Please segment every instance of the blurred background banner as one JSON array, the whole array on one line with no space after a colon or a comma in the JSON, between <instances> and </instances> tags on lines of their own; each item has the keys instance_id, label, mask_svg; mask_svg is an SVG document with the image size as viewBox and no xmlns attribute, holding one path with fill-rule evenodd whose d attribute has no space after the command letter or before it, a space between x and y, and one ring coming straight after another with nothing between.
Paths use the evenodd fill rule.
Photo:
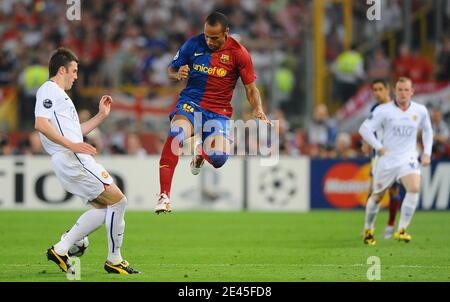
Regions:
<instances>
[{"instance_id":1,"label":"blurred background banner","mask_svg":"<svg viewBox=\"0 0 450 302\"><path fill-rule=\"evenodd\" d=\"M311 186L310 205L312 209L325 209L329 208L342 209L354 209L364 207L367 201L370 184L370 162L366 160L312 160L310 177L311 181ZM450 183L447 178L448 173L450 173L450 161L433 161L430 167L422 168L421 172L422 178L419 208L425 210L446 210L450 209ZM385 208L389 203L389 195L385 194L380 207ZM404 190L401 190L401 195L404 196Z\"/></svg>"},{"instance_id":2,"label":"blurred background banner","mask_svg":"<svg viewBox=\"0 0 450 302\"><path fill-rule=\"evenodd\" d=\"M237 211L246 210L252 211L301 212L317 209L358 209L365 205L370 184L370 163L366 160L311 160L306 157L294 158L282 156L277 165L269 167L261 166L259 157L244 158L235 156L231 158L223 168L218 170L206 166L199 176L194 176L182 169L189 167L190 157L181 157L179 164L181 168L175 172L173 185L176 189L171 196L176 202L177 210ZM62 189L53 171L50 159L45 156L17 156L12 160L6 157L0 158L0 209L83 209L85 205L76 197ZM116 155L112 157L98 156L98 162L105 166L128 197L130 209L151 211L154 207L152 202L159 194L159 184L153 180L159 164L159 158L155 156L140 158ZM422 168L422 185L419 208L423 210L450 210L450 183L447 178L450 173L450 161L434 161L430 167ZM380 206L387 207L389 200L387 193Z\"/></svg>"}]
</instances>

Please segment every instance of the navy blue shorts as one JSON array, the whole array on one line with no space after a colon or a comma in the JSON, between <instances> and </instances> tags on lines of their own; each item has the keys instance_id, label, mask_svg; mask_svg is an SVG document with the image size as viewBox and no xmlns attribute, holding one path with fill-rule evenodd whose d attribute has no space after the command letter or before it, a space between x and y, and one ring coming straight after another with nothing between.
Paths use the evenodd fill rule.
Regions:
<instances>
[{"instance_id":1,"label":"navy blue shorts","mask_svg":"<svg viewBox=\"0 0 450 302\"><path fill-rule=\"evenodd\" d=\"M223 136L230 140L229 134L230 128L230 119L226 116L215 113L202 108L197 104L192 102L184 101L179 101L175 109L169 116L170 122L175 115L182 115L188 118L194 127L195 134L200 133L202 137L202 141L205 141L207 137L212 136Z\"/></svg>"}]
</instances>

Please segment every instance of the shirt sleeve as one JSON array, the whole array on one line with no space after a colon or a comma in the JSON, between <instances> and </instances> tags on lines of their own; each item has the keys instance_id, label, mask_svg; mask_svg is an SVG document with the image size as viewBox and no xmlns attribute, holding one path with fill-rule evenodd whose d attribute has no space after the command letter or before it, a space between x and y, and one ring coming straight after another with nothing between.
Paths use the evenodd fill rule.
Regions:
<instances>
[{"instance_id":1,"label":"shirt sleeve","mask_svg":"<svg viewBox=\"0 0 450 302\"><path fill-rule=\"evenodd\" d=\"M180 68L182 66L188 64L189 66L189 59L192 54L191 40L189 40L183 44L174 57L170 65L172 67L176 69Z\"/></svg>"},{"instance_id":2,"label":"shirt sleeve","mask_svg":"<svg viewBox=\"0 0 450 302\"><path fill-rule=\"evenodd\" d=\"M425 108L423 112L423 116L422 120L421 127L423 131L422 136L422 141L424 148L424 153L430 156L431 156L432 151L433 137L433 131L431 123L430 117L426 108Z\"/></svg>"},{"instance_id":3,"label":"shirt sleeve","mask_svg":"<svg viewBox=\"0 0 450 302\"><path fill-rule=\"evenodd\" d=\"M238 63L239 73L241 78L244 85L246 85L250 84L255 81L256 77L254 70L253 63L250 55L247 50L243 47L242 47L240 51L238 53Z\"/></svg>"},{"instance_id":4,"label":"shirt sleeve","mask_svg":"<svg viewBox=\"0 0 450 302\"><path fill-rule=\"evenodd\" d=\"M375 132L381 128L384 118L379 106L378 106L370 116L364 121L359 130L359 132L363 139L369 144L377 151L383 147L381 143L375 135Z\"/></svg>"},{"instance_id":5,"label":"shirt sleeve","mask_svg":"<svg viewBox=\"0 0 450 302\"><path fill-rule=\"evenodd\" d=\"M50 90L46 89L39 89L36 95L35 114L36 117L43 117L49 119L51 119L54 109L56 102L55 96Z\"/></svg>"}]
</instances>

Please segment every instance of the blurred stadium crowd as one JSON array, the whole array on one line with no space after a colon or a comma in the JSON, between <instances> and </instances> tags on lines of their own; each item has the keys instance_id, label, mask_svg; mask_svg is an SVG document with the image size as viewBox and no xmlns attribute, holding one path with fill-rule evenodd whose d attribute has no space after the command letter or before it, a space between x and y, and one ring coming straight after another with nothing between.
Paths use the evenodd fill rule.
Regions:
<instances>
[{"instance_id":1,"label":"blurred stadium crowd","mask_svg":"<svg viewBox=\"0 0 450 302\"><path fill-rule=\"evenodd\" d=\"M305 103L308 88L304 82L308 63L307 41L311 40L313 0L176 0L172 1L154 0L120 0L82 1L82 21L68 21L66 17L67 1L45 0L1 0L0 7L0 87L16 87L18 92L17 111L18 126L12 130L4 127L0 119L0 155L19 154L43 154L37 134L33 132L35 91L47 78L47 63L50 52L59 46L70 47L80 57L79 78L71 93L82 122L95 113L99 95L123 86L144 87L149 89L176 88L166 78L166 68L182 43L192 36L202 32L204 19L212 10L219 10L230 17L231 33L241 41L251 53L258 78L257 83L261 90L271 119L279 120L281 154L309 155L315 158L355 158L367 156L361 152L359 135L355 132L344 132L335 124L332 114L365 84L378 77L392 81L400 75L411 77L416 84L432 81L450 82L450 0L443 1L444 18L442 36L428 36L433 46L432 55L418 48L420 42L414 39L410 45L398 43L393 57L385 43L368 44L376 34L402 32L404 13L401 0L386 0L383 12L383 22L368 22L366 16L367 6L365 1L353 1L353 49L345 50L343 42L343 16L338 4L333 2L326 4L324 31L327 43L326 57L332 84L330 99L309 107ZM101 128L87 138L103 154L126 154L141 155L159 153L166 135L165 131L135 128L119 121L111 128ZM435 135L435 158L450 157L449 113L435 106L431 110ZM251 120L251 112L239 85L234 95L235 119ZM339 62L352 50L361 60L350 74L342 74ZM412 12L421 10L429 1L412 0ZM92 89L101 92L93 97ZM427 17L433 18L433 11Z\"/></svg>"}]
</instances>

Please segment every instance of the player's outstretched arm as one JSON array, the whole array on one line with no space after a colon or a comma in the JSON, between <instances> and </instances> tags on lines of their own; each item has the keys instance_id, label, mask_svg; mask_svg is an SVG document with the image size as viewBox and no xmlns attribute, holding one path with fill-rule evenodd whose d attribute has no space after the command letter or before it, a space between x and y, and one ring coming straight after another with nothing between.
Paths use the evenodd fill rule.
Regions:
<instances>
[{"instance_id":1,"label":"player's outstretched arm","mask_svg":"<svg viewBox=\"0 0 450 302\"><path fill-rule=\"evenodd\" d=\"M108 95L104 95L101 99L99 105L99 110L97 114L89 120L85 122L80 125L81 126L82 134L85 135L89 134L89 133L97 127L107 118L110 113L111 107L111 105L113 101L112 97Z\"/></svg>"},{"instance_id":2,"label":"player's outstretched arm","mask_svg":"<svg viewBox=\"0 0 450 302\"><path fill-rule=\"evenodd\" d=\"M263 110L262 105L261 99L259 91L254 82L251 83L245 86L246 94L247 98L253 109L255 118L261 120L267 124L272 125L274 125L272 123L267 117Z\"/></svg>"},{"instance_id":3,"label":"player's outstretched arm","mask_svg":"<svg viewBox=\"0 0 450 302\"><path fill-rule=\"evenodd\" d=\"M58 132L52 125L48 119L44 117L36 117L35 125L35 129L47 137L47 138L55 143L65 147L75 153L83 153L91 155L96 155L96 148L88 144L82 142L80 143L75 143L69 140L65 137L58 133Z\"/></svg>"}]
</instances>

